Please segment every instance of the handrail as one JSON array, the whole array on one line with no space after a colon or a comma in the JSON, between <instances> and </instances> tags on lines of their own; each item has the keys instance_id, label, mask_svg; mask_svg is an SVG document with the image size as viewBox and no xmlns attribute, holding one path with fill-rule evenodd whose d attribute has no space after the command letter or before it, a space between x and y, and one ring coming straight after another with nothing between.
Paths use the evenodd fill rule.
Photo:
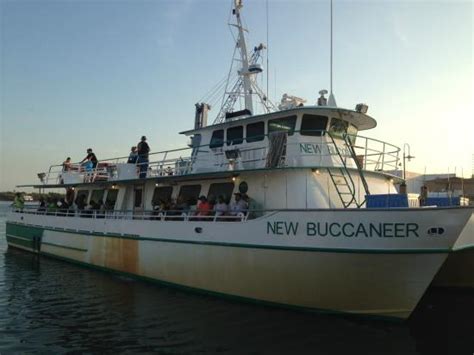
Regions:
<instances>
[{"instance_id":1,"label":"handrail","mask_svg":"<svg viewBox=\"0 0 474 355\"><path fill-rule=\"evenodd\" d=\"M264 138L250 143L249 146L227 145L225 140L221 147L211 148L209 144L205 144L193 147L188 147L150 153L148 162L136 163L137 170L143 165L147 165L147 176L156 177L168 175L185 175L193 172L193 168L197 165L207 163L210 170L214 165L221 169L233 169L228 160L223 158L226 151L237 149L240 153L239 162L243 164L254 163L257 169L258 160L264 162L268 153L268 138L269 134L250 138ZM323 147L332 146L339 149L336 145L347 145L349 139L353 142L352 147L357 157L363 157L363 170L385 171L398 169L398 165L400 149L392 144L375 139L357 135L346 134L342 137L335 137L330 141L326 136L332 132L324 130L305 130L305 132L317 132L317 135L294 135L302 131L296 131L289 137L286 144L287 148L293 146L307 143L314 144L314 140L303 142L304 137L320 138L319 144ZM84 175L82 182L86 182L118 180L117 175L117 165L126 163L128 156L112 158L100 160L94 169L87 171L78 163L72 164L74 171ZM61 184L64 172L62 164L56 164L50 166L43 182L44 186L50 183ZM321 157L337 154L328 150L320 153ZM197 150L202 152L203 148L206 154L192 154ZM254 156L245 160L242 155L252 156L253 151ZM305 153L301 151L300 156L304 157ZM188 154L178 154L184 152Z\"/></svg>"},{"instance_id":2,"label":"handrail","mask_svg":"<svg viewBox=\"0 0 474 355\"><path fill-rule=\"evenodd\" d=\"M98 219L143 220L180 221L211 221L215 222L222 221L245 221L250 217L254 217L259 211L252 210L244 212L239 212L234 215L221 215L211 211L206 215L200 215L197 210L145 210L141 211L125 210L121 211L115 210L80 210L71 208L67 209L63 209L59 208L54 210L42 209L35 206L26 206L22 209L12 206L10 210L14 213L29 214L45 216L66 217L74 217Z\"/></svg>"}]
</instances>

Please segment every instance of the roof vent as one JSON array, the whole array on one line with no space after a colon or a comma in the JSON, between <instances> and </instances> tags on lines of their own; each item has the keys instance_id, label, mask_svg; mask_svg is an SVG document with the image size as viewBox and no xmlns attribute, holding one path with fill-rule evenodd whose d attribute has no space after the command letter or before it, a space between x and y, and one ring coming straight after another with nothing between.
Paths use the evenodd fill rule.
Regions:
<instances>
[{"instance_id":1,"label":"roof vent","mask_svg":"<svg viewBox=\"0 0 474 355\"><path fill-rule=\"evenodd\" d=\"M356 111L363 114L366 114L368 110L368 105L363 103L360 103L356 105L355 110Z\"/></svg>"},{"instance_id":2,"label":"roof vent","mask_svg":"<svg viewBox=\"0 0 474 355\"><path fill-rule=\"evenodd\" d=\"M304 106L305 101L307 100L298 97L289 95L285 93L282 97L280 105L277 107L281 110L285 110L292 109L292 108Z\"/></svg>"}]
</instances>

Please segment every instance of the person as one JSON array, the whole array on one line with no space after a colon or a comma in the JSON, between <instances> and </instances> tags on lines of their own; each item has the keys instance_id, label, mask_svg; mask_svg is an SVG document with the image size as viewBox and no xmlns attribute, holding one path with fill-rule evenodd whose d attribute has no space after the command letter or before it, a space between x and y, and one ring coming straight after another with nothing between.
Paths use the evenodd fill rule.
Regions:
<instances>
[{"instance_id":1,"label":"person","mask_svg":"<svg viewBox=\"0 0 474 355\"><path fill-rule=\"evenodd\" d=\"M98 161L97 157L96 156L93 152L92 148L88 148L87 151L87 156L80 162L81 164L87 161L87 162L91 162L91 168L94 169L97 167Z\"/></svg>"},{"instance_id":2,"label":"person","mask_svg":"<svg viewBox=\"0 0 474 355\"><path fill-rule=\"evenodd\" d=\"M15 196L13 203L13 204L16 209L23 210L25 201L21 193L16 193Z\"/></svg>"},{"instance_id":3,"label":"person","mask_svg":"<svg viewBox=\"0 0 474 355\"><path fill-rule=\"evenodd\" d=\"M105 218L105 207L104 203L102 199L99 199L99 200L96 205L95 208L96 217L99 218Z\"/></svg>"},{"instance_id":4,"label":"person","mask_svg":"<svg viewBox=\"0 0 474 355\"><path fill-rule=\"evenodd\" d=\"M419 202L420 207L425 206L428 196L428 188L426 185L422 185L420 189Z\"/></svg>"},{"instance_id":5,"label":"person","mask_svg":"<svg viewBox=\"0 0 474 355\"><path fill-rule=\"evenodd\" d=\"M249 218L255 218L261 216L262 212L261 211L261 206L254 200L256 199L250 198L248 194L244 193L241 198L245 201L249 215Z\"/></svg>"},{"instance_id":6,"label":"person","mask_svg":"<svg viewBox=\"0 0 474 355\"><path fill-rule=\"evenodd\" d=\"M147 140L146 136L142 136L140 141L137 145L138 161L137 161L139 165L139 178L146 178L148 168L149 156L150 148L146 141Z\"/></svg>"},{"instance_id":7,"label":"person","mask_svg":"<svg viewBox=\"0 0 474 355\"><path fill-rule=\"evenodd\" d=\"M228 210L228 206L225 202L224 196L220 195L219 195L217 199L217 203L214 206L215 215L218 216L223 216L227 214Z\"/></svg>"},{"instance_id":8,"label":"person","mask_svg":"<svg viewBox=\"0 0 474 355\"><path fill-rule=\"evenodd\" d=\"M127 163L130 164L136 164L138 159L138 156L137 147L132 145L131 150Z\"/></svg>"},{"instance_id":9,"label":"person","mask_svg":"<svg viewBox=\"0 0 474 355\"><path fill-rule=\"evenodd\" d=\"M61 171L66 172L70 171L72 167L71 159L70 157L66 157L68 158L62 163L63 169L63 170Z\"/></svg>"},{"instance_id":10,"label":"person","mask_svg":"<svg viewBox=\"0 0 474 355\"><path fill-rule=\"evenodd\" d=\"M239 192L235 193L234 194L234 201L231 202L229 207L230 213L228 213L232 216L236 216L240 213L245 213L247 210L247 206L246 202L242 199L242 194Z\"/></svg>"},{"instance_id":11,"label":"person","mask_svg":"<svg viewBox=\"0 0 474 355\"><path fill-rule=\"evenodd\" d=\"M67 215L68 213L69 205L65 200L64 198L61 198L57 204L59 209L60 215Z\"/></svg>"},{"instance_id":12,"label":"person","mask_svg":"<svg viewBox=\"0 0 474 355\"><path fill-rule=\"evenodd\" d=\"M46 210L46 203L44 197L40 197L39 201L40 203L38 208L38 212L45 212Z\"/></svg>"},{"instance_id":13,"label":"person","mask_svg":"<svg viewBox=\"0 0 474 355\"><path fill-rule=\"evenodd\" d=\"M58 209L58 202L57 198L55 198L51 197L48 202L47 209L48 214L55 214Z\"/></svg>"},{"instance_id":14,"label":"person","mask_svg":"<svg viewBox=\"0 0 474 355\"><path fill-rule=\"evenodd\" d=\"M203 195L199 197L199 201L197 208L197 216L209 216L212 210L212 206L211 205L208 201L206 197Z\"/></svg>"},{"instance_id":15,"label":"person","mask_svg":"<svg viewBox=\"0 0 474 355\"><path fill-rule=\"evenodd\" d=\"M74 201L77 207L77 208L80 212L84 210L86 206L86 196L82 194L76 197L75 201Z\"/></svg>"}]
</instances>

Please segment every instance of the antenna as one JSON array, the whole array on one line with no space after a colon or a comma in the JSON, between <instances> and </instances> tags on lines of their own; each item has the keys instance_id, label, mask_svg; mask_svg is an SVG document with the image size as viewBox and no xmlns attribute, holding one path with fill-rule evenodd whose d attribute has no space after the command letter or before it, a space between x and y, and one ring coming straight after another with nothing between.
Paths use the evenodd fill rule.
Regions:
<instances>
[{"instance_id":1,"label":"antenna","mask_svg":"<svg viewBox=\"0 0 474 355\"><path fill-rule=\"evenodd\" d=\"M266 90L267 100L269 97L269 74L270 70L269 65L269 11L268 0L266 0L266 44L267 48L266 55Z\"/></svg>"},{"instance_id":2,"label":"antenna","mask_svg":"<svg viewBox=\"0 0 474 355\"><path fill-rule=\"evenodd\" d=\"M332 106L335 107L337 106L333 92L333 2L334 1L330 0L330 94L328 100L328 106Z\"/></svg>"}]
</instances>

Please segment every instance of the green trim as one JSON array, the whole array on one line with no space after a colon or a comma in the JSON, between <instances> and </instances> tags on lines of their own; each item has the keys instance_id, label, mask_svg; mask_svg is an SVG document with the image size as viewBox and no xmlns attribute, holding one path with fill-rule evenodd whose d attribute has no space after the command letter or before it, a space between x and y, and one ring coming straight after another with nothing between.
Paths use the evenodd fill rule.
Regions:
<instances>
[{"instance_id":1,"label":"green trim","mask_svg":"<svg viewBox=\"0 0 474 355\"><path fill-rule=\"evenodd\" d=\"M105 267L87 263L41 251L40 255L68 262L91 269L123 276L160 285L182 290L188 292L217 297L234 301L254 304L274 307L299 311L308 312L314 312L324 314L338 315L359 317L367 319L375 319L388 321L403 322L404 318L396 317L356 313L300 306L291 305L287 304L261 300L247 297L234 295L187 286L167 281L165 281L131 273L120 271Z\"/></svg>"},{"instance_id":2,"label":"green trim","mask_svg":"<svg viewBox=\"0 0 474 355\"><path fill-rule=\"evenodd\" d=\"M213 242L206 241L184 240L161 238L141 237L137 235L123 234L125 235L95 232L83 232L79 231L74 233L88 236L107 237L123 239L128 239L146 241L173 243L214 246L231 247L257 249L282 250L295 251L334 253L370 254L447 254L452 251L449 249L444 249L438 248L434 249L358 249L336 248L321 248L299 247L278 246L272 245L250 244L233 243ZM57 227L53 229L45 226L44 230L58 231ZM72 233L64 229L63 233Z\"/></svg>"},{"instance_id":3,"label":"green trim","mask_svg":"<svg viewBox=\"0 0 474 355\"><path fill-rule=\"evenodd\" d=\"M5 234L7 235L7 237L19 239L31 242L34 240L32 239L27 237L17 236L9 234Z\"/></svg>"},{"instance_id":4,"label":"green trim","mask_svg":"<svg viewBox=\"0 0 474 355\"><path fill-rule=\"evenodd\" d=\"M76 251L86 252L89 250L87 249L79 248L62 245L48 242L42 242L41 245L51 246L56 247L73 250Z\"/></svg>"},{"instance_id":5,"label":"green trim","mask_svg":"<svg viewBox=\"0 0 474 355\"><path fill-rule=\"evenodd\" d=\"M30 239L15 236L8 234L7 235L7 242L10 246L12 244L24 247L32 250L34 249L34 245L33 240L28 240Z\"/></svg>"}]
</instances>

